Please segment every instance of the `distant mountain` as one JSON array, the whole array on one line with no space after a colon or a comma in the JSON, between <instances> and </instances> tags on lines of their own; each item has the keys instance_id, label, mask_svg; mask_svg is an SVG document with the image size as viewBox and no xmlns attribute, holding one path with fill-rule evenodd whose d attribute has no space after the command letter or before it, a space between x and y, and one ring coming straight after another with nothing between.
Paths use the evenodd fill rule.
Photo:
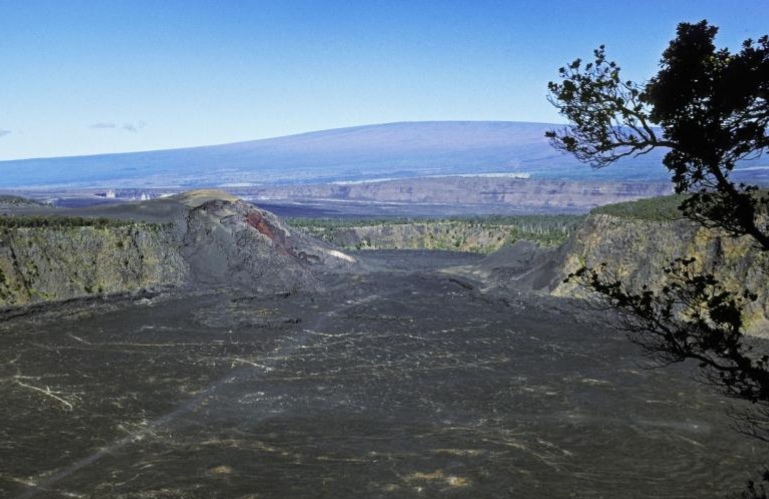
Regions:
<instances>
[{"instance_id":1,"label":"distant mountain","mask_svg":"<svg viewBox=\"0 0 769 499\"><path fill-rule=\"evenodd\" d=\"M246 185L288 185L392 178L396 179L440 175L504 173L519 174L535 179L639 181L656 182L670 180L661 163L662 151L628 159L617 165L600 171L595 171L552 149L544 137L545 131L559 125L516 122L405 122L329 130L276 138L202 147L132 153L6 161L0 163L0 189L39 187L158 187L187 188Z\"/></svg>"}]
</instances>

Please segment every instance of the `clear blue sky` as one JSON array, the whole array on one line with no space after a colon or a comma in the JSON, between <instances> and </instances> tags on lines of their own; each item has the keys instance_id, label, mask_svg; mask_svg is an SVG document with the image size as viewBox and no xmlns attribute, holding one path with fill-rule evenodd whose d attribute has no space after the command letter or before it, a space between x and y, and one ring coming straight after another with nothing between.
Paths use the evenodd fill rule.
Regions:
<instances>
[{"instance_id":1,"label":"clear blue sky","mask_svg":"<svg viewBox=\"0 0 769 499\"><path fill-rule=\"evenodd\" d=\"M0 159L89 154L182 147L232 142L331 128L398 121L435 120L506 120L552 122L561 121L546 100L546 82L556 77L558 67L577 57L587 57L602 42L631 78L643 79L654 73L659 57L680 21L697 21L704 18L721 27L719 43L737 50L742 39L769 33L769 0L648 0L644 1L534 0L209 0L49 0L0 0Z\"/></svg>"}]
</instances>

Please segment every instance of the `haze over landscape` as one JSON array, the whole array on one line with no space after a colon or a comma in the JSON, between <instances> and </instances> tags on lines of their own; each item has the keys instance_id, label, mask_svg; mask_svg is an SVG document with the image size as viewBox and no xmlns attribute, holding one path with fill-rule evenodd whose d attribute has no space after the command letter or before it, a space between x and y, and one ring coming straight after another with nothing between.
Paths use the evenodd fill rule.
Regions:
<instances>
[{"instance_id":1,"label":"haze over landscape","mask_svg":"<svg viewBox=\"0 0 769 499\"><path fill-rule=\"evenodd\" d=\"M661 52L678 22L708 19L721 26L720 43L735 50L744 39L763 35L769 8L764 1L673 0L648 8L640 4L611 1L572 2L496 1L353 2L300 0L289 2L216 2L188 0L109 2L35 0L4 7L0 21L3 88L0 97L0 160L168 149L238 142L361 125L410 121L512 121L559 123L563 120L546 100L546 82L556 77L558 67L604 43L632 79L645 80L655 71Z\"/></svg>"},{"instance_id":2,"label":"haze over landscape","mask_svg":"<svg viewBox=\"0 0 769 499\"><path fill-rule=\"evenodd\" d=\"M416 122L367 126L323 131L279 138L197 148L111 155L25 160L0 163L7 170L0 181L0 188L39 187L193 187L298 184L391 179L446 175L508 174L522 178L547 179L617 179L666 182L669 174L660 164L661 153L645 156L605 172L593 171L550 147L543 134L554 125L510 122Z\"/></svg>"},{"instance_id":3,"label":"haze over landscape","mask_svg":"<svg viewBox=\"0 0 769 499\"><path fill-rule=\"evenodd\" d=\"M769 4L764 0L672 0L650 4L611 1L445 0L148 1L30 0L0 5L0 397L0 497L154 499L415 498L769 498L769 194L769 36Z\"/></svg>"}]
</instances>

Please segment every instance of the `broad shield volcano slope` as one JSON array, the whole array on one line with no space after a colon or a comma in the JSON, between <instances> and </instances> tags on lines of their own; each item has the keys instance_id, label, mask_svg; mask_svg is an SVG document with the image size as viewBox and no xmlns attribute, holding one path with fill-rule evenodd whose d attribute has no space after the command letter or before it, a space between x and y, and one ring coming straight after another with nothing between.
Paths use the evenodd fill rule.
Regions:
<instances>
[{"instance_id":1,"label":"broad shield volcano slope","mask_svg":"<svg viewBox=\"0 0 769 499\"><path fill-rule=\"evenodd\" d=\"M538 179L668 181L667 171L661 166L661 152L626 160L619 167L597 172L552 149L544 136L545 131L558 126L551 124L495 121L475 122L405 122L328 130L276 138L193 148L74 157L32 159L0 162L0 189L39 187L163 187L190 188L229 185L269 185L421 177L435 175L478 174L511 174Z\"/></svg>"}]
</instances>

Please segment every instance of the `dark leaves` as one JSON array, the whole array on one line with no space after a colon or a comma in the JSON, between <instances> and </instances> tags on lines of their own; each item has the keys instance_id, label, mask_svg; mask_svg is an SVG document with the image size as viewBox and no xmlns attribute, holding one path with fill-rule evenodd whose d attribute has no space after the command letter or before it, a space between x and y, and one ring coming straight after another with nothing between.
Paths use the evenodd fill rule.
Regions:
<instances>
[{"instance_id":1,"label":"dark leaves","mask_svg":"<svg viewBox=\"0 0 769 499\"><path fill-rule=\"evenodd\" d=\"M725 49L717 49L714 42L718 29L703 20L697 23L680 23L676 35L662 55L659 71L646 85L620 79L620 67L607 59L604 45L593 51L593 61L584 66L579 58L559 71L560 83L549 82L549 99L570 122L570 126L545 134L553 146L594 167L605 167L626 156L643 154L657 147L669 148L664 160L678 193L697 192L684 206L684 215L705 225L724 228L733 235L750 235L763 249L769 249L769 205L767 199L753 195L754 186L738 186L728 178L738 161L762 155L769 146L769 36L763 36L756 42L746 39L739 53L733 54Z\"/></svg>"},{"instance_id":2,"label":"dark leaves","mask_svg":"<svg viewBox=\"0 0 769 499\"><path fill-rule=\"evenodd\" d=\"M693 359L704 371L708 379L731 397L747 400L769 414L769 356L756 356L745 342L743 331L743 307L755 294L749 293L736 294L727 290L714 275L696 272L695 258L678 258L664 269L665 281L657 292L644 285L639 291L631 291L603 265L597 269L583 267L568 276L567 281L579 283L591 291L604 302L621 313L623 326L632 341L640 346L652 358L663 364ZM769 438L768 418L753 417L751 431L761 433L761 438Z\"/></svg>"},{"instance_id":3,"label":"dark leaves","mask_svg":"<svg viewBox=\"0 0 769 499\"><path fill-rule=\"evenodd\" d=\"M691 193L680 206L684 216L707 227L720 229L733 236L750 236L760 250L769 251L769 196L754 186L734 183L729 176L740 160L761 156L769 147L769 36L745 41L739 54L716 48L714 41L718 29L704 21L697 23L680 23L676 35L662 55L659 72L644 85L621 79L618 64L607 61L604 45L594 51L594 60L583 66L579 58L559 71L561 83L549 83L549 99L571 123L568 127L546 133L553 146L596 168L610 165L625 156L642 154L659 147L669 148L662 163L669 169L677 193ZM759 356L744 342L743 306L757 297L751 290L726 290L715 276L697 271L694 258L681 258L663 269L665 281L658 291L644 286L639 290L629 290L605 268L581 268L566 279L580 283L622 314L623 323L631 339L662 364L691 360L697 362L709 380L729 395L753 403L758 409L741 414L739 429L757 438L769 441L769 355ZM744 497L766 497L766 491L752 483Z\"/></svg>"}]
</instances>

